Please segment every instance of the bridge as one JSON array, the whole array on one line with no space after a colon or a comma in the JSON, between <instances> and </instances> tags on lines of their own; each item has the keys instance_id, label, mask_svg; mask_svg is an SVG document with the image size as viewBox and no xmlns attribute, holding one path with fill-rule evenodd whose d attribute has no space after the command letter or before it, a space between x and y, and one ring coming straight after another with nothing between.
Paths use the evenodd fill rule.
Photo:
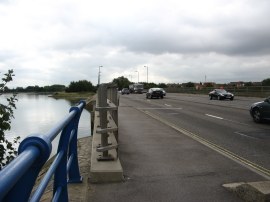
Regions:
<instances>
[{"instance_id":1,"label":"bridge","mask_svg":"<svg viewBox=\"0 0 270 202\"><path fill-rule=\"evenodd\" d=\"M258 99L252 98L236 97L235 101L227 101L209 100L207 96L184 94L168 94L165 99L145 99L145 94L121 95L119 104L115 86L101 85L96 100L92 100L94 115L93 132L93 137L78 140L78 155L76 154L77 163L80 172L76 174L76 184L72 183L72 175L68 172L72 161L65 162L61 167L66 169L61 176L62 180L61 189L55 185L43 190L38 199L33 198L36 192L31 188L30 201L44 200L65 201L116 201L243 201L239 198L246 200L264 201L268 200L270 187L268 182L270 175L269 166L269 124L254 124L248 114L248 107ZM0 172L0 193L2 201L19 201L12 198L18 194L22 194L22 187L14 189L14 171L6 169ZM71 113L78 114L85 104L81 102L76 108L72 108ZM53 131L58 132L66 126L57 123L58 129L54 128L49 134ZM65 198L59 198L57 190L64 190ZM3 185L2 181L12 181L13 185ZM33 143L23 143L21 147L26 148ZM70 128L69 133L76 136L74 130ZM55 177L53 183L60 184L55 182L59 177ZM26 201L30 198L24 200L19 196L20 201ZM12 168L17 168L18 161ZM233 194L226 189L231 190L237 194ZM19 153L24 153L22 148ZM48 198L49 193L53 198Z\"/></svg>"}]
</instances>

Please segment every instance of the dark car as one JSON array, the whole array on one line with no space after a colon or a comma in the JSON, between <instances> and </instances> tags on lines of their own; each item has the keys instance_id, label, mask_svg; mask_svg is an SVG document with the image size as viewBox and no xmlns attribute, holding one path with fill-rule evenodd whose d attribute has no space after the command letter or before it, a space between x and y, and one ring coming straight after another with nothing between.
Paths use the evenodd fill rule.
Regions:
<instances>
[{"instance_id":1,"label":"dark car","mask_svg":"<svg viewBox=\"0 0 270 202\"><path fill-rule=\"evenodd\" d=\"M265 101L257 102L251 105L250 109L250 113L254 121L258 123L262 122L264 120L270 120L270 97L269 97L264 100Z\"/></svg>"},{"instance_id":2,"label":"dark car","mask_svg":"<svg viewBox=\"0 0 270 202\"><path fill-rule=\"evenodd\" d=\"M122 96L124 94L130 94L130 92L128 88L123 88L121 92Z\"/></svg>"},{"instance_id":3,"label":"dark car","mask_svg":"<svg viewBox=\"0 0 270 202\"><path fill-rule=\"evenodd\" d=\"M219 99L217 100L228 99L233 100L234 99L234 95L232 93L225 91L227 90L221 89L215 89L209 93L209 97L211 101L214 98Z\"/></svg>"},{"instance_id":4,"label":"dark car","mask_svg":"<svg viewBox=\"0 0 270 202\"><path fill-rule=\"evenodd\" d=\"M166 92L163 88L159 88L162 90L163 94L163 96L166 96Z\"/></svg>"},{"instance_id":5,"label":"dark car","mask_svg":"<svg viewBox=\"0 0 270 202\"><path fill-rule=\"evenodd\" d=\"M151 98L162 98L163 100L163 95L164 97L163 92L160 88L150 88L146 94L146 98L148 99L149 98L153 99Z\"/></svg>"}]
</instances>

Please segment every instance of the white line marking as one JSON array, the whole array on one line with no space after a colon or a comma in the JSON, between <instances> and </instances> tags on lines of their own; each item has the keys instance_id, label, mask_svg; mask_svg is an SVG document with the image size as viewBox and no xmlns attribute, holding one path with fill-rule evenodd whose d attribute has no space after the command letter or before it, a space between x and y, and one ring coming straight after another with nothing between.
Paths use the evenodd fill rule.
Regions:
<instances>
[{"instance_id":1,"label":"white line marking","mask_svg":"<svg viewBox=\"0 0 270 202\"><path fill-rule=\"evenodd\" d=\"M257 139L257 138L249 136L239 132L233 132L236 134L246 137L253 139Z\"/></svg>"},{"instance_id":2,"label":"white line marking","mask_svg":"<svg viewBox=\"0 0 270 202\"><path fill-rule=\"evenodd\" d=\"M168 104L164 104L165 106L170 107L172 106Z\"/></svg>"},{"instance_id":3,"label":"white line marking","mask_svg":"<svg viewBox=\"0 0 270 202\"><path fill-rule=\"evenodd\" d=\"M152 109L159 109L163 110L166 109L164 110L169 109L181 110L183 108L136 108L139 109L143 110Z\"/></svg>"},{"instance_id":4,"label":"white line marking","mask_svg":"<svg viewBox=\"0 0 270 202\"><path fill-rule=\"evenodd\" d=\"M216 116L208 114L204 114L207 116L215 118L222 120L224 118Z\"/></svg>"}]
</instances>

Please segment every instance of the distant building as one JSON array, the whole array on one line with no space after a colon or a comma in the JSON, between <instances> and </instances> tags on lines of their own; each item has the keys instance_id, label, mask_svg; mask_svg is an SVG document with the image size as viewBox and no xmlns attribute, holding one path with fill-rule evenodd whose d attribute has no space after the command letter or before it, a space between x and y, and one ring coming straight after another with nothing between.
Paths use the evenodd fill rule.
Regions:
<instances>
[{"instance_id":1,"label":"distant building","mask_svg":"<svg viewBox=\"0 0 270 202\"><path fill-rule=\"evenodd\" d=\"M251 83L252 86L261 86L262 84L262 82L248 82L239 81L237 82L231 82L227 85L232 86L233 86L238 88L248 86L250 86L250 83Z\"/></svg>"},{"instance_id":2,"label":"distant building","mask_svg":"<svg viewBox=\"0 0 270 202\"><path fill-rule=\"evenodd\" d=\"M241 81L237 81L239 82L231 82L230 81L229 86L233 86L239 88L240 87L244 87L245 86L245 82Z\"/></svg>"},{"instance_id":3,"label":"distant building","mask_svg":"<svg viewBox=\"0 0 270 202\"><path fill-rule=\"evenodd\" d=\"M204 82L203 85L203 87L215 87L216 85L216 83L214 82Z\"/></svg>"},{"instance_id":4,"label":"distant building","mask_svg":"<svg viewBox=\"0 0 270 202\"><path fill-rule=\"evenodd\" d=\"M252 82L253 86L262 86L262 82Z\"/></svg>"}]
</instances>

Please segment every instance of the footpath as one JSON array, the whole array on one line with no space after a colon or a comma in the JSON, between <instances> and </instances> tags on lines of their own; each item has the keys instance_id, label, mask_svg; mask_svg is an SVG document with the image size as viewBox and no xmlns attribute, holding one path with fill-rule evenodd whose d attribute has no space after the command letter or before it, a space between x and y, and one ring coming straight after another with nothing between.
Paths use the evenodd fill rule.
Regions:
<instances>
[{"instance_id":1,"label":"footpath","mask_svg":"<svg viewBox=\"0 0 270 202\"><path fill-rule=\"evenodd\" d=\"M119 105L119 156L124 172L124 179L122 182L97 184L91 183L90 171L91 137L83 138L79 140L79 161L81 173L83 180L82 184L69 185L69 197L70 201L82 201L101 202L105 201L120 202L171 202L175 201L192 202L231 202L244 201L236 194L227 190L223 185L236 182L253 182L264 181L264 178L237 163L210 149L184 135L131 107ZM243 189L241 193L246 195L247 201L259 201L251 195L248 195ZM263 199L260 201L267 201L267 199Z\"/></svg>"}]
</instances>

